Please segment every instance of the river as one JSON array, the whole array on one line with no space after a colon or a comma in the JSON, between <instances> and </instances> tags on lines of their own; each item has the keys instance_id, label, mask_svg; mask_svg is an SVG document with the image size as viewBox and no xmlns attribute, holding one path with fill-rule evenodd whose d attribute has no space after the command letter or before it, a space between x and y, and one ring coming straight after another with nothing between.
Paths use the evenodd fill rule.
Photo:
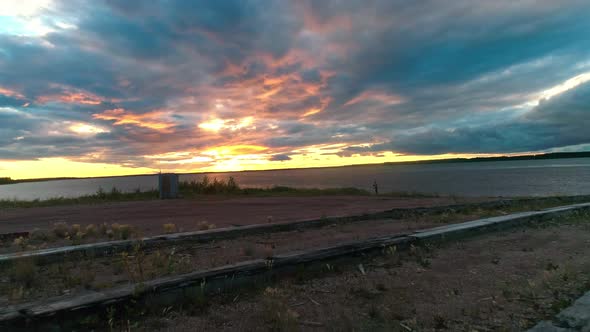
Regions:
<instances>
[{"instance_id":1,"label":"river","mask_svg":"<svg viewBox=\"0 0 590 332\"><path fill-rule=\"evenodd\" d=\"M221 179L233 176L242 187L269 187L277 185L283 186L328 188L333 187L354 187L372 190L373 181L377 181L381 192L395 191L429 193L464 196L502 196L506 197L523 196L570 195L590 194L590 158L573 158L568 159L506 161L484 162L395 165L371 165L348 167L263 171L252 171L228 173L209 173L208 177ZM145 190L155 188L157 184L157 175L62 180L0 185L0 199L18 199L27 200L57 197L73 197L95 193L100 187L106 190L116 187L122 191ZM181 181L201 178L204 174L184 174L179 177Z\"/></svg>"}]
</instances>

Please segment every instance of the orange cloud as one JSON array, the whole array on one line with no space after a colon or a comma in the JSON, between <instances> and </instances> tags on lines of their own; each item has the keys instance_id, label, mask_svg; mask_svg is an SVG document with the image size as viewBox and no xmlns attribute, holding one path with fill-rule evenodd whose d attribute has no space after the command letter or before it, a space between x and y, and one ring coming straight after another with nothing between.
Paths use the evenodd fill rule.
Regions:
<instances>
[{"instance_id":1,"label":"orange cloud","mask_svg":"<svg viewBox=\"0 0 590 332\"><path fill-rule=\"evenodd\" d=\"M262 99L267 99L278 93L281 89L282 88L276 88L269 90L262 93L255 98Z\"/></svg>"},{"instance_id":2,"label":"orange cloud","mask_svg":"<svg viewBox=\"0 0 590 332\"><path fill-rule=\"evenodd\" d=\"M203 152L203 154L213 156L228 156L243 155L256 154L268 150L268 148L263 146L255 145L230 145L228 146L220 146L209 149Z\"/></svg>"},{"instance_id":3,"label":"orange cloud","mask_svg":"<svg viewBox=\"0 0 590 332\"><path fill-rule=\"evenodd\" d=\"M366 91L360 94L354 98L345 103L344 106L349 106L360 102L367 101L376 101L381 103L385 105L393 105L400 104L404 102L403 98L399 96L378 91L371 90L373 91Z\"/></svg>"},{"instance_id":4,"label":"orange cloud","mask_svg":"<svg viewBox=\"0 0 590 332\"><path fill-rule=\"evenodd\" d=\"M152 129L159 131L166 131L175 125L173 123L161 120L165 112L157 111L141 114L129 112L121 108L107 110L102 113L98 113L91 115L96 119L115 121L113 125L122 125L129 124L141 127Z\"/></svg>"},{"instance_id":5,"label":"orange cloud","mask_svg":"<svg viewBox=\"0 0 590 332\"><path fill-rule=\"evenodd\" d=\"M304 112L303 117L305 117L313 115L318 113L322 111L320 108L311 108L313 109L309 109L305 114Z\"/></svg>"},{"instance_id":6,"label":"orange cloud","mask_svg":"<svg viewBox=\"0 0 590 332\"><path fill-rule=\"evenodd\" d=\"M16 98L23 99L24 97L23 95L16 91L6 88L0 87L0 94L10 97L14 97Z\"/></svg>"},{"instance_id":7,"label":"orange cloud","mask_svg":"<svg viewBox=\"0 0 590 332\"><path fill-rule=\"evenodd\" d=\"M101 98L95 95L89 93L81 92L66 92L62 94L57 94L51 95L41 96L37 98L37 102L41 103L56 102L75 104L96 105L102 104Z\"/></svg>"}]
</instances>

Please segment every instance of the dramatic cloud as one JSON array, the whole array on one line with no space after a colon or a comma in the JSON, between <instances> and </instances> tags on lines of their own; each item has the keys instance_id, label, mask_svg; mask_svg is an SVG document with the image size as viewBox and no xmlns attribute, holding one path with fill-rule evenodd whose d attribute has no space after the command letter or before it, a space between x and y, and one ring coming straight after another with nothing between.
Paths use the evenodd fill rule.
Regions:
<instances>
[{"instance_id":1,"label":"dramatic cloud","mask_svg":"<svg viewBox=\"0 0 590 332\"><path fill-rule=\"evenodd\" d=\"M269 159L269 160L274 161L286 161L291 160L291 157L287 156L289 155L282 154L278 154L276 155L272 155Z\"/></svg>"},{"instance_id":2,"label":"dramatic cloud","mask_svg":"<svg viewBox=\"0 0 590 332\"><path fill-rule=\"evenodd\" d=\"M45 0L41 1L4 1L0 6L0 167L4 170L26 161L110 164L132 173L163 169L183 171L252 169L334 165L427 158L445 154L479 155L554 150L586 150L590 143L590 38L590 22L586 17L590 7L587 1L451 1L280 1L246 0L213 1Z\"/></svg>"}]
</instances>

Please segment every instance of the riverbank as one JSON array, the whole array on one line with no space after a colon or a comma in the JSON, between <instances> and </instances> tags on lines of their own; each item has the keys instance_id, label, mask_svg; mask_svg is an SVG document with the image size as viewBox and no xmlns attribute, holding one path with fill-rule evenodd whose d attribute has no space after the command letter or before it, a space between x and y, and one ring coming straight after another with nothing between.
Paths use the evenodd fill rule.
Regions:
<instances>
[{"instance_id":1,"label":"riverbank","mask_svg":"<svg viewBox=\"0 0 590 332\"><path fill-rule=\"evenodd\" d=\"M574 158L572 159L522 160L467 163L422 164L410 165L371 165L352 167L241 172L216 173L208 175L211 180L215 178L225 180L233 176L241 187L272 188L276 186L280 188L288 187L297 188L356 188L373 192L372 184L376 181L379 187L379 192L424 193L430 194L478 197L482 196L511 197L573 195L590 194L590 158ZM23 183L0 186L0 200L23 200L48 199L61 196L68 198L94 194L101 187L107 192L115 187L122 192L128 192L152 190L158 186L158 175L50 181L49 182ZM201 181L205 175L197 174L180 174L180 181Z\"/></svg>"},{"instance_id":2,"label":"riverbank","mask_svg":"<svg viewBox=\"0 0 590 332\"><path fill-rule=\"evenodd\" d=\"M372 194L368 191L363 189L349 187L343 188L298 188L282 186L274 186L265 188L253 187L241 188L233 178L219 180L215 178L211 181L207 176L199 180L183 181L179 182L179 197L187 199L202 199L208 195L223 196L227 198L238 197L297 197L320 196L368 196ZM42 207L68 205L77 205L100 204L112 202L145 201L160 199L158 190L147 190L143 191L139 189L129 192L125 192L113 186L109 191L100 187L94 194L70 198L64 197L56 197L42 200L38 199L33 200L5 199L0 201L0 209ZM383 197L424 198L438 197L440 195L412 192L386 192L379 195Z\"/></svg>"}]
</instances>

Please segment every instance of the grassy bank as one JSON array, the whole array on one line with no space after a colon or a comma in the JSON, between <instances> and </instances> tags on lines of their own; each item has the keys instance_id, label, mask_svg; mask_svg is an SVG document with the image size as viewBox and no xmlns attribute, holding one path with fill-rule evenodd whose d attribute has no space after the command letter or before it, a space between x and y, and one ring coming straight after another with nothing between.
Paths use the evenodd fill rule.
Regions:
<instances>
[{"instance_id":1,"label":"grassy bank","mask_svg":"<svg viewBox=\"0 0 590 332\"><path fill-rule=\"evenodd\" d=\"M313 196L336 195L354 195L367 196L372 194L367 190L355 188L328 188L324 189L314 188L298 188L282 186L276 186L265 188L241 188L232 176L227 180L210 179L206 176L199 180L179 182L179 193L182 198L195 198L207 195L236 196ZM44 200L20 200L16 199L0 200L0 208L19 208L82 204L96 204L108 202L150 200L158 199L159 195L157 190L142 191L138 189L132 192L124 192L114 186L111 190L98 189L96 193L73 198L57 197ZM382 196L409 197L438 197L438 195L407 192L391 192L381 194Z\"/></svg>"},{"instance_id":2,"label":"grassy bank","mask_svg":"<svg viewBox=\"0 0 590 332\"><path fill-rule=\"evenodd\" d=\"M0 201L0 208L25 208L32 207L55 206L62 205L85 204L94 204L107 202L126 201L145 200L158 199L158 190L143 191L137 190L133 192L123 192L117 188L113 188L109 191L104 191L101 187L96 193L73 198L61 197L57 197L44 200L37 199L33 200L4 199Z\"/></svg>"}]
</instances>

